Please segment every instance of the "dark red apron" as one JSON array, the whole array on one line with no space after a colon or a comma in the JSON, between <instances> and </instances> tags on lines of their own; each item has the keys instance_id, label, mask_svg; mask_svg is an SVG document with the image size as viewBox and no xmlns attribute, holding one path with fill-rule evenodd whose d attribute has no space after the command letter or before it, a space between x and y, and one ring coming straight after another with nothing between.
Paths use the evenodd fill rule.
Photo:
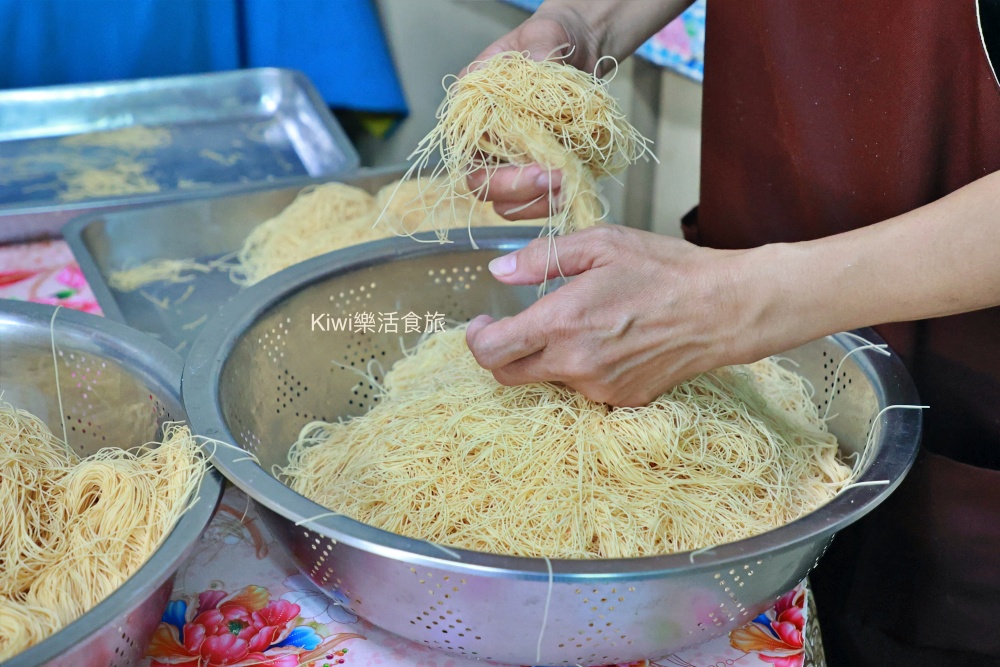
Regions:
<instances>
[{"instance_id":1,"label":"dark red apron","mask_svg":"<svg viewBox=\"0 0 1000 667\"><path fill-rule=\"evenodd\" d=\"M684 225L687 238L711 247L740 248L771 242L813 239L877 222L928 203L1000 167L1000 89L994 79L978 33L975 0L710 0L708 4L704 98L701 202L697 217ZM966 315L878 328L913 371L927 411L924 451L918 465L891 499L864 521L839 536L813 577L830 667L1000 665L1000 308ZM996 235L983 243L1000 243L1000 210Z\"/></svg>"}]
</instances>

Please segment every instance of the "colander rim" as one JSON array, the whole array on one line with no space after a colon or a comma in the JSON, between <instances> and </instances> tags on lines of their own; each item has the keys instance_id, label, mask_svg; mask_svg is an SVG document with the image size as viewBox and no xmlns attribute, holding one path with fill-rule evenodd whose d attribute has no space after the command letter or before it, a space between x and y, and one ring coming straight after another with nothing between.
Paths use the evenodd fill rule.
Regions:
<instances>
[{"instance_id":1,"label":"colander rim","mask_svg":"<svg viewBox=\"0 0 1000 667\"><path fill-rule=\"evenodd\" d=\"M216 448L212 461L222 474L259 504L312 532L365 551L411 564L479 575L548 581L550 564L554 582L575 582L655 579L679 570L688 573L720 569L824 539L870 512L897 487L916 459L922 427L921 410L889 410L881 414L881 452L858 482L889 480L889 484L853 487L809 514L766 533L702 551L624 559L547 559L493 554L439 547L364 524L341 515L317 517L330 511L288 488L240 451L227 447ZM377 240L325 254L287 269L241 291L208 322L194 342L184 365L181 396L193 429L201 435L238 445L224 418L218 389L225 364L244 333L261 317L286 298L327 279L384 263L415 259L443 252L493 251L508 252L522 247L539 235L539 227L475 228L475 245L464 233L441 245L433 234L416 234L417 243L406 237ZM896 355L866 354L851 357L873 385L880 406L918 404L918 395L908 372ZM849 334L841 333L827 337L848 351L860 345ZM885 342L873 330L865 328L850 332L874 343ZM893 387L877 379L881 377L894 380Z\"/></svg>"},{"instance_id":2,"label":"colander rim","mask_svg":"<svg viewBox=\"0 0 1000 667\"><path fill-rule=\"evenodd\" d=\"M149 598L176 570L191 551L213 516L223 493L223 478L213 470L203 478L196 501L188 508L157 550L139 569L111 594L84 614L51 636L5 661L4 667L30 667L42 664L71 652L77 646L108 627L110 622ZM60 307L56 320L56 329L87 335L92 342L114 342L124 352L116 361L135 361L144 378L163 391L162 395L172 400L180 418L185 416L180 396L180 382L183 360L174 351L150 337L123 324L98 316ZM0 299L0 332L9 325L42 327L47 337L54 307L42 304Z\"/></svg>"}]
</instances>

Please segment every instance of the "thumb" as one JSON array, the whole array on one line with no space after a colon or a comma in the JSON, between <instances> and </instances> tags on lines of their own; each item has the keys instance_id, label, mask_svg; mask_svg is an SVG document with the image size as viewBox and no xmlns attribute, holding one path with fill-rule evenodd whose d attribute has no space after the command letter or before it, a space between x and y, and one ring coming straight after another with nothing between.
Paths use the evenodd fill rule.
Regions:
<instances>
[{"instance_id":1,"label":"thumb","mask_svg":"<svg viewBox=\"0 0 1000 667\"><path fill-rule=\"evenodd\" d=\"M518 285L538 284L548 279L575 276L592 268L597 262L602 247L596 240L600 235L589 233L597 230L589 229L558 238L548 237L536 239L520 250L493 259L489 264L489 268L494 277L505 284Z\"/></svg>"}]
</instances>

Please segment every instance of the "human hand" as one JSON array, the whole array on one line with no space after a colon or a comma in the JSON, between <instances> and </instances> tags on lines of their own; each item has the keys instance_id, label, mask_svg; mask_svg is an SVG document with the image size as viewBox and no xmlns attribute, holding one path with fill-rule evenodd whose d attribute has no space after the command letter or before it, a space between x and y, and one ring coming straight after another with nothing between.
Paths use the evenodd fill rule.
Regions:
<instances>
[{"instance_id":1,"label":"human hand","mask_svg":"<svg viewBox=\"0 0 1000 667\"><path fill-rule=\"evenodd\" d=\"M725 251L702 248L681 240L616 226L602 225L554 239L562 274L575 277L516 316L496 321L484 315L470 322L466 339L477 361L506 386L539 381L559 381L597 401L623 406L645 405L672 386L699 373L725 365L750 362L785 348L761 325L765 291L755 281L754 264L746 260L752 251ZM514 285L534 284L560 276L553 251L550 257L545 237L519 251L493 261L490 267L497 280Z\"/></svg>"},{"instance_id":2,"label":"human hand","mask_svg":"<svg viewBox=\"0 0 1000 667\"><path fill-rule=\"evenodd\" d=\"M602 76L619 62L634 52L636 48L690 5L691 0L661 0L645 2L630 0L545 0L532 17L485 49L475 60L480 61L506 51L526 52L533 59L555 58L586 72ZM547 217L559 210L562 175L556 171L551 172L536 165L505 166L491 164L488 174L485 169L474 170L468 179L468 189L482 199L491 201L499 214L511 220L537 219Z\"/></svg>"},{"instance_id":3,"label":"human hand","mask_svg":"<svg viewBox=\"0 0 1000 667\"><path fill-rule=\"evenodd\" d=\"M499 53L511 51L525 52L533 59L541 61L547 58L558 59L581 70L593 72L600 57L601 37L599 30L591 25L587 18L573 7L543 4L538 11L513 30L492 43L474 59L473 64L487 59ZM467 72L467 67L459 76Z\"/></svg>"},{"instance_id":4,"label":"human hand","mask_svg":"<svg viewBox=\"0 0 1000 667\"><path fill-rule=\"evenodd\" d=\"M534 60L557 59L585 71L593 72L600 55L598 34L578 12L568 7L550 8L543 4L539 11L515 29L486 48L473 63L485 60L499 53L511 51L525 52ZM534 164L526 166L504 166L476 169L468 178L468 188L482 199L493 202L494 211L509 220L529 220L549 217L551 206L558 207L562 173L548 170Z\"/></svg>"}]
</instances>

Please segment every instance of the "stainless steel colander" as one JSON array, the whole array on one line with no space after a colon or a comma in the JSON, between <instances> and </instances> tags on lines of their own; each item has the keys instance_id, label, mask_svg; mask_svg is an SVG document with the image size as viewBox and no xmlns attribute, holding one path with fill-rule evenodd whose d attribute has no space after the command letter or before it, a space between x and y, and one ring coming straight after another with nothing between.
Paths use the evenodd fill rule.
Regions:
<instances>
[{"instance_id":1,"label":"stainless steel colander","mask_svg":"<svg viewBox=\"0 0 1000 667\"><path fill-rule=\"evenodd\" d=\"M65 439L74 450L84 456L110 446L132 447L161 439L160 426L165 422L185 419L180 400L181 359L166 347L125 326L106 319L60 308L50 331L54 307L0 299L0 389L4 401L39 416L58 437L64 435L57 397L56 367L65 418ZM175 572L208 523L220 499L223 484L217 474L206 475L199 496L148 562L104 601L48 639L4 662L4 667L126 667L139 663L167 605ZM55 369L53 363L52 339L55 343Z\"/></svg>"},{"instance_id":2,"label":"stainless steel colander","mask_svg":"<svg viewBox=\"0 0 1000 667\"><path fill-rule=\"evenodd\" d=\"M349 369L365 369L375 360L385 369L401 356L401 340L412 345L418 334L404 332L403 316L465 320L482 313L500 316L516 313L536 299L535 287L507 287L492 279L485 265L494 257L527 244L538 229L475 229L478 251L461 232L447 246L392 238L321 256L270 278L240 294L209 323L192 348L185 367L183 399L195 431L239 445L257 456L260 466L226 447L216 451L215 464L258 503L268 528L315 584L360 616L398 635L458 655L515 664L596 665L662 656L722 634L754 618L808 574L836 531L871 511L900 481L916 456L921 426L919 411L881 409L887 405L916 403L914 385L897 359L863 352L851 355L837 372L837 364L860 343L848 335L829 336L787 353L814 384L822 410L833 401L831 426L846 453L858 452L874 428L873 453L861 480L888 480L886 485L851 488L817 511L777 530L703 553L602 561L551 560L551 577L545 560L460 551L456 559L431 545L373 528L341 516L317 517L328 510L291 491L271 475L272 466L285 464L288 450L304 423L365 413L375 398L374 388ZM377 332L391 312L398 318L398 332ZM357 324L372 321L374 331ZM861 335L878 341L873 331Z\"/></svg>"}]
</instances>

